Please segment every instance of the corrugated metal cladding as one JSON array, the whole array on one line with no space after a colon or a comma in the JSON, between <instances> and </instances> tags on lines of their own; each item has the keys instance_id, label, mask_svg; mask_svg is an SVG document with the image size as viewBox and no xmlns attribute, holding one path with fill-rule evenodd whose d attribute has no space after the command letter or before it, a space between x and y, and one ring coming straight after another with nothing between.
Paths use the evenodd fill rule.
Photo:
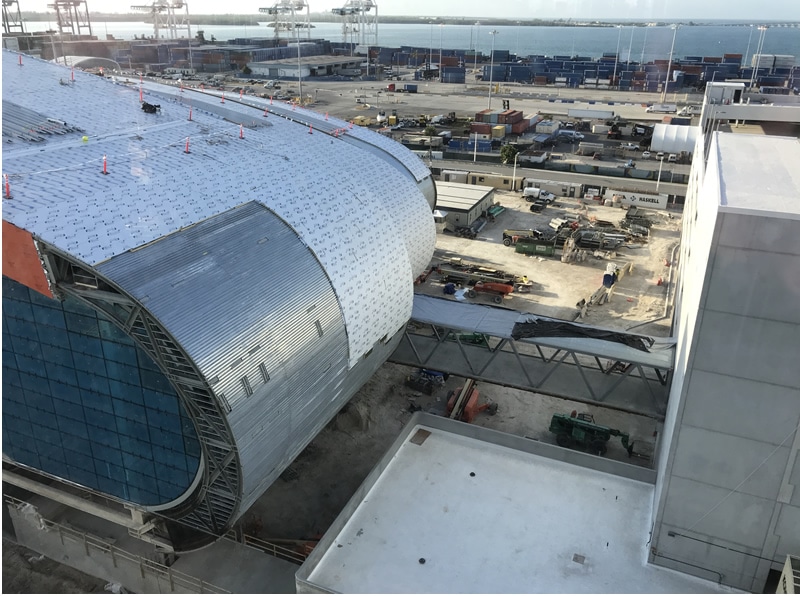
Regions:
<instances>
[{"instance_id":1,"label":"corrugated metal cladding","mask_svg":"<svg viewBox=\"0 0 800 596\"><path fill-rule=\"evenodd\" d=\"M348 371L348 339L337 298L321 264L291 228L259 203L248 203L146 246L119 256L97 267L99 271L134 297L170 332L197 366L218 396L222 395L231 408L227 418L239 452L243 481L243 509L247 507L344 403L341 389Z\"/></svg>"}]
</instances>

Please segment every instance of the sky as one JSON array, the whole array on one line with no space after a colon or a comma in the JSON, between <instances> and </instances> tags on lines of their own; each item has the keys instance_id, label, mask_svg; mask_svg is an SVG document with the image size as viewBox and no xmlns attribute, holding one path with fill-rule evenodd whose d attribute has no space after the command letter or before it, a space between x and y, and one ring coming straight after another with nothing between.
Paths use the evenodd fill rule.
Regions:
<instances>
[{"instance_id":1,"label":"sky","mask_svg":"<svg viewBox=\"0 0 800 596\"><path fill-rule=\"evenodd\" d=\"M375 0L380 14L429 17L434 16L459 16L479 18L493 17L522 19L547 18L593 19L698 20L702 19L747 20L751 22L763 22L772 20L800 22L800 0L543 0L509 0L496 4L481 0ZM190 14L257 14L259 8L272 6L276 0L187 0ZM131 4L151 4L153 0L86 0L90 12L127 12ZM328 12L333 8L343 6L346 0L307 0L310 12ZM53 0L18 0L21 11L48 12L47 4Z\"/></svg>"}]
</instances>

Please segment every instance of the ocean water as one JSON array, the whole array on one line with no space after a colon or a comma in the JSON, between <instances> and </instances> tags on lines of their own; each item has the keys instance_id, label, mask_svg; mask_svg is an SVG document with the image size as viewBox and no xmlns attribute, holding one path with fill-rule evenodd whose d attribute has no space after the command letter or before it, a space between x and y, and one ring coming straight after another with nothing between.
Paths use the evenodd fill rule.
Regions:
<instances>
[{"instance_id":1,"label":"ocean water","mask_svg":"<svg viewBox=\"0 0 800 596\"><path fill-rule=\"evenodd\" d=\"M378 45L389 47L412 46L432 49L436 54L439 49L476 49L487 56L494 38L494 47L522 56L537 54L597 57L619 50L620 60L648 61L668 58L673 36L671 27L566 27L438 25L426 24L384 24L378 26ZM689 56L721 56L726 53L754 55L759 41L759 29L745 25L699 25L679 27L675 36L674 56L678 58ZM800 27L776 27L768 28L765 34L762 53L793 55L800 64ZM217 41L247 37L274 37L273 29L262 23L260 27L203 25L192 27L192 32L202 29L207 40L213 35ZM92 32L99 37L109 34L122 39L133 39L134 35L153 35L152 26L141 22L95 22ZM313 23L310 37L344 41L340 23ZM46 29L46 23L28 22L28 30ZM495 37L489 34L491 30L497 30Z\"/></svg>"}]
</instances>

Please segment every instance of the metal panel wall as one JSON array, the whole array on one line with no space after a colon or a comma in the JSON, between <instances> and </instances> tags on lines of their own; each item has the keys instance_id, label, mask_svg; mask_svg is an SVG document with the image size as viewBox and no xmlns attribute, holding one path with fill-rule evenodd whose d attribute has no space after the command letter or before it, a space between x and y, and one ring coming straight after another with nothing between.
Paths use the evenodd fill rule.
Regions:
<instances>
[{"instance_id":1,"label":"metal panel wall","mask_svg":"<svg viewBox=\"0 0 800 596\"><path fill-rule=\"evenodd\" d=\"M286 458L314 436L310 431L333 415L324 409L333 396L320 396L342 381L348 363L347 336L336 295L321 265L291 228L260 204L249 203L133 252L126 253L101 265L99 271L139 300L179 342L204 375L214 392L232 408L228 416L242 464L245 501L272 472L280 473L287 463Z\"/></svg>"}]
</instances>

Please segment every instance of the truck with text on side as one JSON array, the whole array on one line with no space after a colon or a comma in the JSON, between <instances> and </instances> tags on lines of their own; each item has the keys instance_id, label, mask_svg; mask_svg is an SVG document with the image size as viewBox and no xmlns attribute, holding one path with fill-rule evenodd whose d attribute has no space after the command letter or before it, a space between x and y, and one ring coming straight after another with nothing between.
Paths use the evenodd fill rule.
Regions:
<instances>
[{"instance_id":1,"label":"truck with text on side","mask_svg":"<svg viewBox=\"0 0 800 596\"><path fill-rule=\"evenodd\" d=\"M645 112L652 113L677 113L678 109L676 104L654 104L647 107Z\"/></svg>"}]
</instances>

